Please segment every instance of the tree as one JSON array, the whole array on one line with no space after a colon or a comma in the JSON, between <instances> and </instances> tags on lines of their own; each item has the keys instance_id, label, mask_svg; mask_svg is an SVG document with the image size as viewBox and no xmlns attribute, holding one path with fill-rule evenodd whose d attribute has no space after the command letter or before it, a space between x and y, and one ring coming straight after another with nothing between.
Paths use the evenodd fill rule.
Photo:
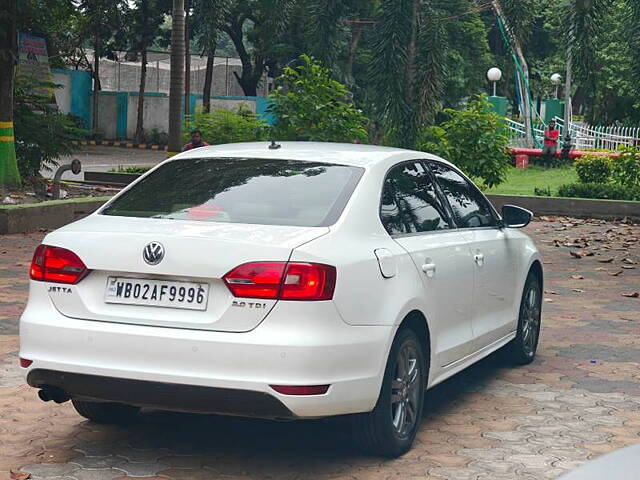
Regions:
<instances>
[{"instance_id":1,"label":"tree","mask_svg":"<svg viewBox=\"0 0 640 480\"><path fill-rule=\"evenodd\" d=\"M17 19L18 15L17 0L7 0L0 9L0 188L13 188L22 185L17 165L15 148L13 118L13 97L15 64L17 60Z\"/></svg>"},{"instance_id":2,"label":"tree","mask_svg":"<svg viewBox=\"0 0 640 480\"><path fill-rule=\"evenodd\" d=\"M213 79L213 72L217 41L224 19L228 13L230 0L193 0L194 17L200 20L193 25L194 36L197 38L197 43L202 55L207 56L207 60L203 90L203 110L206 114L210 112L210 107L211 87Z\"/></svg>"},{"instance_id":3,"label":"tree","mask_svg":"<svg viewBox=\"0 0 640 480\"><path fill-rule=\"evenodd\" d=\"M92 127L95 133L98 125L99 98L98 93L101 89L99 63L101 57L108 57L113 56L114 39L119 28L123 26L121 15L126 3L121 0L80 0L78 6L82 14L81 19L80 35L81 39L89 41L93 48L93 61L92 74L94 81L92 113Z\"/></svg>"},{"instance_id":4,"label":"tree","mask_svg":"<svg viewBox=\"0 0 640 480\"><path fill-rule=\"evenodd\" d=\"M503 120L493 112L487 99L483 96L475 96L463 110L445 109L444 114L449 118L439 126L426 128L421 131L418 143L418 149L443 156L458 166L470 176L480 179L487 187L492 187L501 183L510 164L510 156L506 150L510 139L508 130Z\"/></svg>"},{"instance_id":5,"label":"tree","mask_svg":"<svg viewBox=\"0 0 640 480\"><path fill-rule=\"evenodd\" d=\"M168 151L170 155L178 153L181 149L181 140L180 140L183 111L182 110L182 99L184 91L184 65L185 43L184 18L185 13L184 0L173 0L172 27L171 39L170 78L170 98Z\"/></svg>"},{"instance_id":6,"label":"tree","mask_svg":"<svg viewBox=\"0 0 640 480\"><path fill-rule=\"evenodd\" d=\"M168 0L135 0L131 5L131 9L126 22L130 31L127 35L131 42L130 48L136 55L140 54L141 69L138 99L137 116L135 136L135 141L139 143L144 143L144 125L143 121L144 105L144 98L146 86L147 66L147 56L149 47L159 34L159 30L170 7Z\"/></svg>"},{"instance_id":7,"label":"tree","mask_svg":"<svg viewBox=\"0 0 640 480\"><path fill-rule=\"evenodd\" d=\"M242 65L241 75L233 72L245 95L250 96L257 96L257 87L267 67L275 67L277 61L280 44L284 29L289 23L290 16L295 2L291 0L232 0L222 28L230 37L236 49Z\"/></svg>"},{"instance_id":8,"label":"tree","mask_svg":"<svg viewBox=\"0 0 640 480\"><path fill-rule=\"evenodd\" d=\"M445 74L445 59L447 47L443 23L436 20L444 15L434 2L422 2L418 0L382 0L376 26L369 80L375 93L374 101L378 116L385 128L388 141L394 145L412 148L415 144L417 130L419 125L434 115L443 89Z\"/></svg>"},{"instance_id":9,"label":"tree","mask_svg":"<svg viewBox=\"0 0 640 480\"><path fill-rule=\"evenodd\" d=\"M271 105L269 110L277 117L271 133L274 139L283 140L294 140L303 139L317 141L350 142L366 142L367 138L366 126L367 118L351 104L349 91L343 84L331 78L330 71L313 58L306 55L301 55L300 64L295 67L287 66L277 80L280 85L270 96Z\"/></svg>"}]
</instances>

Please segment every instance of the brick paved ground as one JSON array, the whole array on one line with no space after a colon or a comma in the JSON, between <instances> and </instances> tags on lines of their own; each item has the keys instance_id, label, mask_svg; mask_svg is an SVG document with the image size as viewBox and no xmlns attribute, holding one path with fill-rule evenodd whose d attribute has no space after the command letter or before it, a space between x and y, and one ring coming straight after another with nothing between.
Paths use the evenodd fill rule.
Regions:
<instances>
[{"instance_id":1,"label":"brick paved ground","mask_svg":"<svg viewBox=\"0 0 640 480\"><path fill-rule=\"evenodd\" d=\"M69 404L40 403L34 390L23 385L17 366L17 320L27 296L26 270L30 257L42 234L0 237L0 479L12 469L31 473L33 479L107 479L139 476L188 479L294 479L552 479L590 458L640 440L640 299L621 296L640 290L640 226L543 218L528 227L544 254L547 280L541 344L537 360L528 367L506 368L493 356L431 391L428 396L428 409L412 451L395 461L366 457L352 450L341 423L336 420L283 423L157 412L146 413L139 424L128 428L92 425L77 416Z\"/></svg>"}]
</instances>

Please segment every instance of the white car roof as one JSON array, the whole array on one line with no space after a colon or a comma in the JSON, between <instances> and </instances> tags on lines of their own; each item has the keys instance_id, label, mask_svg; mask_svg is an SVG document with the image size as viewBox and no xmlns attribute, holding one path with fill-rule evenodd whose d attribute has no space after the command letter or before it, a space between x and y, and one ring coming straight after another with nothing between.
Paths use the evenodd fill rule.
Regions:
<instances>
[{"instance_id":1,"label":"white car roof","mask_svg":"<svg viewBox=\"0 0 640 480\"><path fill-rule=\"evenodd\" d=\"M308 161L334 163L363 167L369 167L396 157L400 161L404 159L436 159L442 161L439 157L427 153L403 149L372 145L320 142L301 142L277 142L281 148L275 149L269 149L270 142L257 142L239 143L202 147L184 152L173 158L178 159L217 157L238 157Z\"/></svg>"}]
</instances>

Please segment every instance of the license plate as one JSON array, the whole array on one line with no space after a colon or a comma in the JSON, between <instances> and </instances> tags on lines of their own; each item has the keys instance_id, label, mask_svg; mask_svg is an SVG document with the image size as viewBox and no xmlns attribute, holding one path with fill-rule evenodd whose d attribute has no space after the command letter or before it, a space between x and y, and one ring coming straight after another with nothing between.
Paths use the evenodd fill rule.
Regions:
<instances>
[{"instance_id":1,"label":"license plate","mask_svg":"<svg viewBox=\"0 0 640 480\"><path fill-rule=\"evenodd\" d=\"M117 277L108 277L105 297L105 302L110 303L151 306L198 310L206 310L207 305L209 285L198 283Z\"/></svg>"}]
</instances>

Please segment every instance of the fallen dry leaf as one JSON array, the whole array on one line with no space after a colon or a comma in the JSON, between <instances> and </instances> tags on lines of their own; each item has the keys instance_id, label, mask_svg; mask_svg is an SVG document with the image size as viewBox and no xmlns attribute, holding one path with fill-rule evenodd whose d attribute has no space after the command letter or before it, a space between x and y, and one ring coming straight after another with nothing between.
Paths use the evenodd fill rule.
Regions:
<instances>
[{"instance_id":1,"label":"fallen dry leaf","mask_svg":"<svg viewBox=\"0 0 640 480\"><path fill-rule=\"evenodd\" d=\"M585 290L575 288L571 290L574 292L579 293L583 293L584 291Z\"/></svg>"},{"instance_id":2,"label":"fallen dry leaf","mask_svg":"<svg viewBox=\"0 0 640 480\"><path fill-rule=\"evenodd\" d=\"M609 272L607 273L611 276L618 276L623 273L623 270L619 270L619 271L613 272Z\"/></svg>"},{"instance_id":3,"label":"fallen dry leaf","mask_svg":"<svg viewBox=\"0 0 640 480\"><path fill-rule=\"evenodd\" d=\"M579 253L574 251L571 251L569 252L572 257L580 259L583 256Z\"/></svg>"},{"instance_id":4,"label":"fallen dry leaf","mask_svg":"<svg viewBox=\"0 0 640 480\"><path fill-rule=\"evenodd\" d=\"M552 290L544 290L545 295L546 294L557 295L557 292L556 292Z\"/></svg>"},{"instance_id":5,"label":"fallen dry leaf","mask_svg":"<svg viewBox=\"0 0 640 480\"><path fill-rule=\"evenodd\" d=\"M597 271L606 271L606 268L602 267L598 267L594 269Z\"/></svg>"},{"instance_id":6,"label":"fallen dry leaf","mask_svg":"<svg viewBox=\"0 0 640 480\"><path fill-rule=\"evenodd\" d=\"M27 480L31 478L31 473L19 472L15 472L12 470L10 470L10 480Z\"/></svg>"},{"instance_id":7,"label":"fallen dry leaf","mask_svg":"<svg viewBox=\"0 0 640 480\"><path fill-rule=\"evenodd\" d=\"M611 258L603 259L599 259L598 262L603 263L609 263L613 262L614 258L612 256Z\"/></svg>"},{"instance_id":8,"label":"fallen dry leaf","mask_svg":"<svg viewBox=\"0 0 640 480\"><path fill-rule=\"evenodd\" d=\"M549 303L553 303L555 301L549 298L544 298L544 301Z\"/></svg>"},{"instance_id":9,"label":"fallen dry leaf","mask_svg":"<svg viewBox=\"0 0 640 480\"><path fill-rule=\"evenodd\" d=\"M622 293L621 295L625 297L632 298L636 298L640 297L640 293L638 292L634 292L632 293Z\"/></svg>"},{"instance_id":10,"label":"fallen dry leaf","mask_svg":"<svg viewBox=\"0 0 640 480\"><path fill-rule=\"evenodd\" d=\"M578 280L583 279L585 278L581 275L571 275L571 279Z\"/></svg>"},{"instance_id":11,"label":"fallen dry leaf","mask_svg":"<svg viewBox=\"0 0 640 480\"><path fill-rule=\"evenodd\" d=\"M621 262L626 263L632 265L636 264L636 262L631 259L627 258L625 258L621 260L623 261Z\"/></svg>"}]
</instances>

